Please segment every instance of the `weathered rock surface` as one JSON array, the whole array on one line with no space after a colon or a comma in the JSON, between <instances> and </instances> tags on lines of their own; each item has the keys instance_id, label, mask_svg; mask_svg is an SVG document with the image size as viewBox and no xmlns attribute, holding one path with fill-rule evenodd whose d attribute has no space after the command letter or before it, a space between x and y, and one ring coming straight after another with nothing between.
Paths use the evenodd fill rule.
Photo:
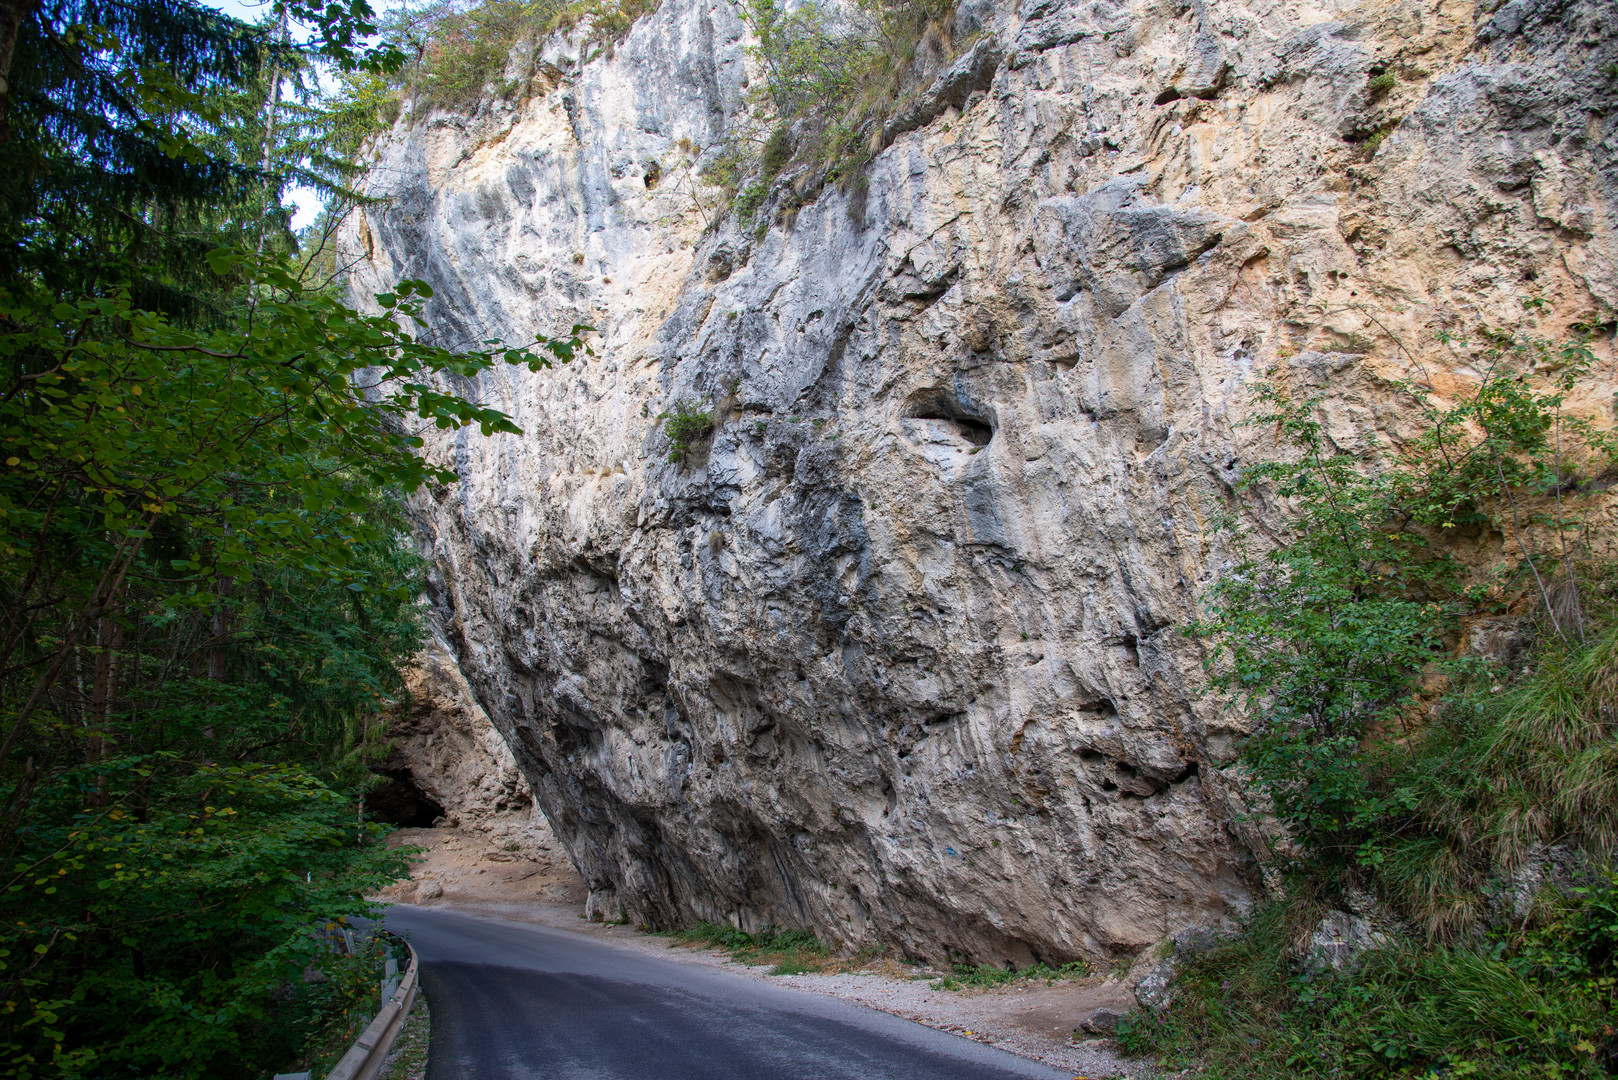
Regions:
<instances>
[{"instance_id":1,"label":"weathered rock surface","mask_svg":"<svg viewBox=\"0 0 1618 1080\"><path fill-rule=\"evenodd\" d=\"M377 769L414 788L434 804L451 827L488 825L495 816L526 812L533 808L533 796L509 749L486 715L456 664L441 642L431 640L405 674L409 704L390 713L388 729L393 751ZM430 820L403 824L431 825Z\"/></svg>"},{"instance_id":2,"label":"weathered rock surface","mask_svg":"<svg viewBox=\"0 0 1618 1080\"><path fill-rule=\"evenodd\" d=\"M1134 990L1136 1000L1143 1008L1153 1011L1161 1011L1171 1004L1174 994L1174 983L1182 961L1177 957L1170 957L1150 969L1137 983Z\"/></svg>"},{"instance_id":3,"label":"weathered rock surface","mask_svg":"<svg viewBox=\"0 0 1618 1080\"><path fill-rule=\"evenodd\" d=\"M1367 953L1388 947L1392 942L1388 936L1376 930L1367 918L1339 910L1328 911L1311 932L1301 951L1301 964L1305 971L1317 974L1327 971L1353 972L1363 966Z\"/></svg>"},{"instance_id":4,"label":"weathered rock surface","mask_svg":"<svg viewBox=\"0 0 1618 1080\"><path fill-rule=\"evenodd\" d=\"M1007 961L1133 951L1189 925L1215 925L1253 893L1249 855L1229 825L1237 796L1220 770L1240 723L1205 692L1198 641L1182 633L1203 586L1229 558L1208 523L1239 504L1232 484L1271 436L1242 424L1264 371L1298 392L1322 393L1331 437L1349 448L1408 433L1415 418L1390 381L1409 377L1451 395L1475 376L1439 333L1523 324L1525 294L1554 302L1540 328L1609 320L1618 301L1618 83L1605 72L1618 53L1599 0L1513 0L1490 15L1474 5L1391 0L1013 0L968 5L981 42L890 125L889 144L846 193L833 189L757 233L726 218L694 167L731 132L749 74L742 24L719 0L667 0L608 55L580 64L568 42L550 45L524 102L489 105L473 116L407 115L380 145L367 183L391 203L366 209L344 233L358 295L421 276L437 289L431 311L442 340L521 339L585 321L600 330L596 358L557 372L497 371L458 388L515 415L523 437L428 436L463 481L418 503L439 617L456 657L592 891L592 910L660 925L706 918L805 925L838 942L894 941L913 954ZM682 398L712 404L722 420L703 466L674 466L655 416ZM1576 407L1606 411L1610 385Z\"/></svg>"}]
</instances>

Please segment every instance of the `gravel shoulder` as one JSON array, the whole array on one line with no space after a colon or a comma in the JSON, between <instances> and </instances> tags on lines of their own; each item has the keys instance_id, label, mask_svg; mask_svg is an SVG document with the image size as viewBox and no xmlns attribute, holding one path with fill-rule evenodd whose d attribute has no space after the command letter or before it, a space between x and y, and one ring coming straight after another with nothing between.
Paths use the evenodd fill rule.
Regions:
<instances>
[{"instance_id":1,"label":"gravel shoulder","mask_svg":"<svg viewBox=\"0 0 1618 1080\"><path fill-rule=\"evenodd\" d=\"M839 974L770 975L769 968L736 963L724 950L690 946L626 926L591 922L583 917L584 885L541 820L511 814L473 829L409 829L396 831L391 842L426 849L410 880L391 887L382 898L541 925L594 937L683 962L730 969L758 979L848 1000L1050 1065L1084 1078L1130 1077L1138 1080L1159 1075L1147 1062L1122 1058L1111 1041L1074 1034L1081 1021L1094 1009L1107 1006L1124 1012L1134 998L1120 980L1099 976L1048 983L1038 980L996 988L935 989L933 985L943 972L882 959Z\"/></svg>"}]
</instances>

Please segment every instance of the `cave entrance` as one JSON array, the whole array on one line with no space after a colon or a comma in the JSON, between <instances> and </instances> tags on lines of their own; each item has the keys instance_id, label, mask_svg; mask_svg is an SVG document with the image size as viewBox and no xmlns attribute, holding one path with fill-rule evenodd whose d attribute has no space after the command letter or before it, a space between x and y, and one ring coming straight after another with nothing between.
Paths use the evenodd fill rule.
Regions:
<instances>
[{"instance_id":1,"label":"cave entrance","mask_svg":"<svg viewBox=\"0 0 1618 1080\"><path fill-rule=\"evenodd\" d=\"M428 828L439 818L445 815L444 808L421 789L408 769L372 769L387 780L365 793L364 802L366 810L373 819L402 827Z\"/></svg>"}]
</instances>

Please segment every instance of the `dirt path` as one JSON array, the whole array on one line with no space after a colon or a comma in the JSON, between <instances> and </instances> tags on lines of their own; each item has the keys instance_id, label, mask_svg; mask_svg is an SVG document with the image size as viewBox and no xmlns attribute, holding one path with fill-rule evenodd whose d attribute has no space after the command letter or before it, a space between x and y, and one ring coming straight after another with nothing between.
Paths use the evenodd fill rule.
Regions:
<instances>
[{"instance_id":1,"label":"dirt path","mask_svg":"<svg viewBox=\"0 0 1618 1080\"><path fill-rule=\"evenodd\" d=\"M391 842L426 848L425 859L414 868L412 879L388 890L385 898L518 920L602 938L688 963L729 968L762 980L846 999L1054 1066L1084 1078L1156 1076L1147 1063L1120 1058L1112 1042L1075 1032L1082 1020L1099 1006L1125 1011L1134 1003L1128 989L1110 977L1095 976L1049 984L1040 980L998 988L934 989L943 972L881 959L840 974L769 975L767 967L750 967L732 960L724 950L688 946L628 927L589 922L582 915L585 886L543 823L512 815L487 820L478 828L400 829Z\"/></svg>"}]
</instances>

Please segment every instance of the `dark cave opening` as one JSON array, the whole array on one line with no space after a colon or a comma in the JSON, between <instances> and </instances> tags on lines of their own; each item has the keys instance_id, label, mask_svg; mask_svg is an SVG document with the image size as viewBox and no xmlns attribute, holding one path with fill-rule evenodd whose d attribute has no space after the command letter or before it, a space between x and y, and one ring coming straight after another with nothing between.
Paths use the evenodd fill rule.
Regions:
<instances>
[{"instance_id":1,"label":"dark cave opening","mask_svg":"<svg viewBox=\"0 0 1618 1080\"><path fill-rule=\"evenodd\" d=\"M402 827L428 827L445 814L444 808L421 789L407 769L388 770L372 769L387 780L365 793L364 806L373 819Z\"/></svg>"},{"instance_id":2,"label":"dark cave opening","mask_svg":"<svg viewBox=\"0 0 1618 1080\"><path fill-rule=\"evenodd\" d=\"M976 446L988 446L995 433L993 425L984 418L970 413L952 396L941 390L933 389L914 394L904 407L903 414L907 419L942 421L948 423L964 439Z\"/></svg>"}]
</instances>

